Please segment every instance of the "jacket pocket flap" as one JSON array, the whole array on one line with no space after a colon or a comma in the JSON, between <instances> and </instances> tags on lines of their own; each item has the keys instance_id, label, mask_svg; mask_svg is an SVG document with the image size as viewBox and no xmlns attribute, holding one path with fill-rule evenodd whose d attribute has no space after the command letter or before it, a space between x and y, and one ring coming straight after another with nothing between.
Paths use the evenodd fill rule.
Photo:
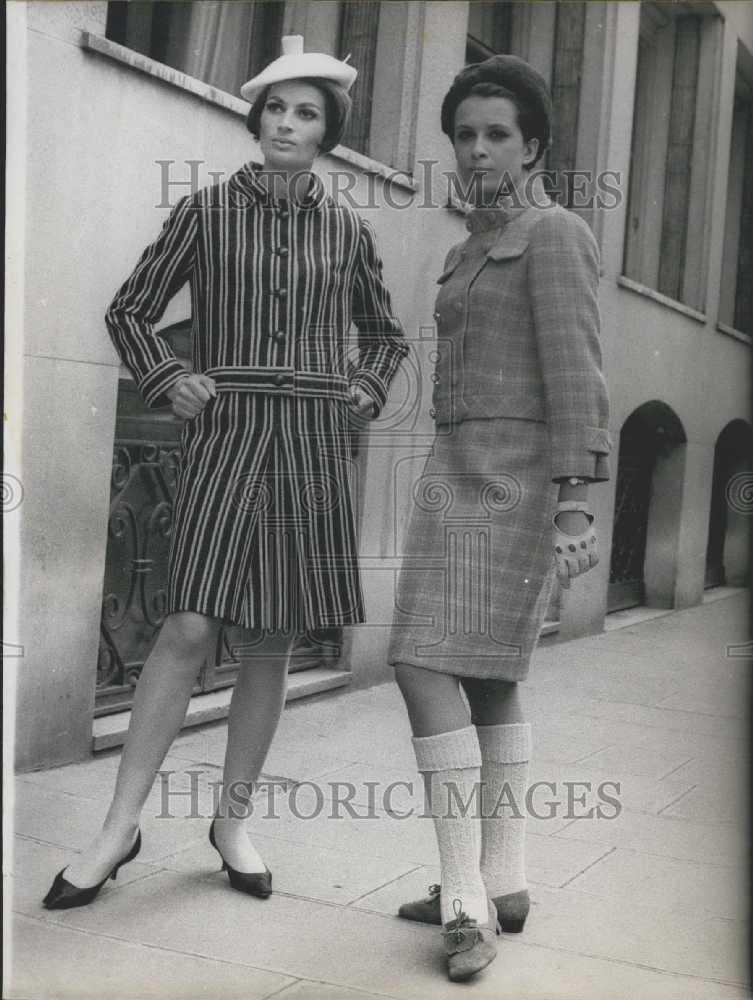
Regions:
<instances>
[{"instance_id":1,"label":"jacket pocket flap","mask_svg":"<svg viewBox=\"0 0 753 1000\"><path fill-rule=\"evenodd\" d=\"M589 451L601 454L609 454L612 449L612 442L609 432L606 428L594 427L586 427L586 445Z\"/></svg>"}]
</instances>

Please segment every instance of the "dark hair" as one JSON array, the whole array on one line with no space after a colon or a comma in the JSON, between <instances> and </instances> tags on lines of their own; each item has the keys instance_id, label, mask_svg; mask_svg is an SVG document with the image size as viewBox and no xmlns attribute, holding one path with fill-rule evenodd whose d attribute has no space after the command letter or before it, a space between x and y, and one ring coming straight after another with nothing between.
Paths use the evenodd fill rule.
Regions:
<instances>
[{"instance_id":1,"label":"dark hair","mask_svg":"<svg viewBox=\"0 0 753 1000\"><path fill-rule=\"evenodd\" d=\"M325 133L321 146L322 152L328 152L340 142L348 120L352 104L350 96L340 84L324 78L303 77L295 78L292 82L306 83L318 89L325 99ZM254 101L247 115L246 126L249 132L258 140L260 132L261 115L270 91L274 84L270 84L262 90Z\"/></svg>"},{"instance_id":2,"label":"dark hair","mask_svg":"<svg viewBox=\"0 0 753 1000\"><path fill-rule=\"evenodd\" d=\"M465 67L455 78L443 101L441 112L442 131L454 142L454 116L460 103L469 96L504 97L510 100L516 107L518 125L525 141L537 139L539 144L535 158L524 167L530 171L544 154L550 143L553 110L551 99L546 81L535 69L523 60L511 55L496 55L482 62Z\"/></svg>"}]
</instances>

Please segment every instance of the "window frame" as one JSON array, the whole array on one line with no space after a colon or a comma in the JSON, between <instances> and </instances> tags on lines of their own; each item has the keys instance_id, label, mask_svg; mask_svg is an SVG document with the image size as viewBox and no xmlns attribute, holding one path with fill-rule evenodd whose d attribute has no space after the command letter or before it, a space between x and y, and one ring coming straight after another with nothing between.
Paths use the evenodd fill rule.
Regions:
<instances>
[{"instance_id":1,"label":"window frame","mask_svg":"<svg viewBox=\"0 0 753 1000\"><path fill-rule=\"evenodd\" d=\"M622 277L703 314L707 303L710 256L710 231L715 163L713 152L716 145L722 47L722 18L710 5L678 3L666 4L643 0L637 49L627 202L621 272ZM683 108L678 57L678 21L693 18L698 30L697 66L692 106ZM678 141L677 106L686 114L685 126L692 130L690 163L685 181L681 172L668 172L671 139ZM668 215L684 182L687 213L682 222L680 261L669 260L675 271L667 267L667 246L675 220ZM677 143L673 155L679 156Z\"/></svg>"},{"instance_id":2,"label":"window frame","mask_svg":"<svg viewBox=\"0 0 753 1000\"><path fill-rule=\"evenodd\" d=\"M741 249L747 206L750 212L750 204L753 169L753 81L746 71L739 51L736 62L727 178L718 315L718 326L723 332L734 331L750 340L753 335L753 323L749 323L750 328L746 329L744 321L740 322L739 298L741 285L745 284L746 275L742 272ZM741 118L744 129L742 138L737 130ZM734 282L729 278L734 273Z\"/></svg>"}]
</instances>

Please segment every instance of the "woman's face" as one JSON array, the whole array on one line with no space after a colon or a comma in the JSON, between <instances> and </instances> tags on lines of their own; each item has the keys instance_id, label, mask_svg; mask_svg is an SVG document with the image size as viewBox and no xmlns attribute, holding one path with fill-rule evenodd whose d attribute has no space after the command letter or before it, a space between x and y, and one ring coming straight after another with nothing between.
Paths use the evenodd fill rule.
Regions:
<instances>
[{"instance_id":1,"label":"woman's face","mask_svg":"<svg viewBox=\"0 0 753 1000\"><path fill-rule=\"evenodd\" d=\"M260 119L259 140L264 157L265 168L289 172L304 171L310 168L318 152L326 130L326 112L324 95L313 85L292 80L271 85Z\"/></svg>"},{"instance_id":2,"label":"woman's face","mask_svg":"<svg viewBox=\"0 0 753 1000\"><path fill-rule=\"evenodd\" d=\"M472 95L460 103L455 114L453 142L458 171L464 188L471 184L470 197L475 203L490 204L511 185L517 186L523 175L523 165L533 160L538 150L538 139L525 140L517 122L517 108L510 99L499 96L488 97Z\"/></svg>"}]
</instances>

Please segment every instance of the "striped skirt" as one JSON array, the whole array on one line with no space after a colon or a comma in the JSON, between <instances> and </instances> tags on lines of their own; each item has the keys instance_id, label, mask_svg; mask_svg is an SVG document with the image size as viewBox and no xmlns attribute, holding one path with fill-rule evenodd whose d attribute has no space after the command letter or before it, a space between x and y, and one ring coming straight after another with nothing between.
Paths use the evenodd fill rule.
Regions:
<instances>
[{"instance_id":1,"label":"striped skirt","mask_svg":"<svg viewBox=\"0 0 753 1000\"><path fill-rule=\"evenodd\" d=\"M167 612L195 611L229 624L287 632L363 621L364 615L357 556L356 523L351 487L354 478L348 403L339 399L228 391L211 398L197 418L186 421L181 438L181 458L169 559Z\"/></svg>"},{"instance_id":2,"label":"striped skirt","mask_svg":"<svg viewBox=\"0 0 753 1000\"><path fill-rule=\"evenodd\" d=\"M404 663L459 676L515 681L524 680L547 608L554 577L552 516L555 510L558 487L551 482L549 437L546 423L502 418L466 421L437 436L422 473L412 485L413 503L405 540L388 662Z\"/></svg>"}]
</instances>

